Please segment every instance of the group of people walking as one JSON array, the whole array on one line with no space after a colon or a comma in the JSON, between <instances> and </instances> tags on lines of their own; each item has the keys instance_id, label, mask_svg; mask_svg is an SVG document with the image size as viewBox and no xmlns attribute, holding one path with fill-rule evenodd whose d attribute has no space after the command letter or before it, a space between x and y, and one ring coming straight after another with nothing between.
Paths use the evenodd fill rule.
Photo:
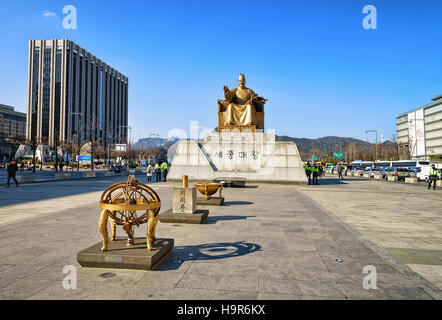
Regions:
<instances>
[{"instance_id":1,"label":"group of people walking","mask_svg":"<svg viewBox=\"0 0 442 320\"><path fill-rule=\"evenodd\" d=\"M148 166L146 170L147 174L147 178L148 182L152 182L152 177L155 173L156 178L156 182L167 181L167 179L168 167L167 162L157 162L153 167L150 163ZM163 180L162 178L163 175Z\"/></svg>"},{"instance_id":2,"label":"group of people walking","mask_svg":"<svg viewBox=\"0 0 442 320\"><path fill-rule=\"evenodd\" d=\"M308 184L314 184L318 185L318 176L322 176L323 174L323 167L315 162L312 166L309 161L307 163L305 166L305 172L307 176L308 180Z\"/></svg>"}]
</instances>

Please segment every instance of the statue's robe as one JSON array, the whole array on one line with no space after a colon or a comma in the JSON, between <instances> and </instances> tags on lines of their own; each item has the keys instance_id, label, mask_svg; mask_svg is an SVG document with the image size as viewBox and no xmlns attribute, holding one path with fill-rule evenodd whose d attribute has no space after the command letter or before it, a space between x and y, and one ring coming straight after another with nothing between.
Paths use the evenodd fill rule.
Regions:
<instances>
[{"instance_id":1,"label":"statue's robe","mask_svg":"<svg viewBox=\"0 0 442 320\"><path fill-rule=\"evenodd\" d=\"M224 117L223 122L225 126L232 125L244 126L253 125L257 125L256 116L256 110L254 104L249 102L252 97L256 97L256 94L250 89L246 88L242 90L238 90L238 87L230 91L226 92L226 101L223 103L226 107L226 111Z\"/></svg>"}]
</instances>

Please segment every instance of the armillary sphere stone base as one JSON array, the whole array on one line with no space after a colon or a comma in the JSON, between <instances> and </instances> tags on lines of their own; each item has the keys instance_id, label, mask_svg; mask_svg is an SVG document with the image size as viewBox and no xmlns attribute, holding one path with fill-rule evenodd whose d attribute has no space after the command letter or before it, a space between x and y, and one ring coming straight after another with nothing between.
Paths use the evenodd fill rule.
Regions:
<instances>
[{"instance_id":1,"label":"armillary sphere stone base","mask_svg":"<svg viewBox=\"0 0 442 320\"><path fill-rule=\"evenodd\" d=\"M174 213L172 209L170 209L160 214L159 218L160 222L165 223L179 223L196 224L200 224L204 222L207 218L209 214L209 210L198 210L194 213L193 214L185 213Z\"/></svg>"},{"instance_id":2,"label":"armillary sphere stone base","mask_svg":"<svg viewBox=\"0 0 442 320\"><path fill-rule=\"evenodd\" d=\"M224 203L224 197L220 198L219 197L217 198L210 198L207 200L198 198L197 201L197 205L206 206L222 206Z\"/></svg>"},{"instance_id":3,"label":"armillary sphere stone base","mask_svg":"<svg viewBox=\"0 0 442 320\"><path fill-rule=\"evenodd\" d=\"M101 252L102 243L101 241L90 247L81 251L77 255L77 260L82 267L99 268L133 269L142 270L153 270L170 253L174 245L174 239L165 239L163 238L157 239L153 245L152 251L148 251L146 248L146 238L135 238L133 246L128 247L126 238L117 237L115 241L109 241L107 252Z\"/></svg>"}]
</instances>

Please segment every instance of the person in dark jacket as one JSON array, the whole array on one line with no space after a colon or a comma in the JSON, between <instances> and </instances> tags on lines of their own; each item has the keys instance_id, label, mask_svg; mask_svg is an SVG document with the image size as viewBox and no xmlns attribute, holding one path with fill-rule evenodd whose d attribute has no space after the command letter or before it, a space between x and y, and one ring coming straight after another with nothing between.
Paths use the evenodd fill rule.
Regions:
<instances>
[{"instance_id":1,"label":"person in dark jacket","mask_svg":"<svg viewBox=\"0 0 442 320\"><path fill-rule=\"evenodd\" d=\"M304 168L305 168L305 172L308 179L308 183L310 186L311 182L311 177L312 171L312 167L311 167L309 162L307 162L307 163Z\"/></svg>"},{"instance_id":2,"label":"person in dark jacket","mask_svg":"<svg viewBox=\"0 0 442 320\"><path fill-rule=\"evenodd\" d=\"M313 185L318 185L318 181L319 169L317 164L314 164L312 168L312 173L313 177L312 182Z\"/></svg>"},{"instance_id":3,"label":"person in dark jacket","mask_svg":"<svg viewBox=\"0 0 442 320\"><path fill-rule=\"evenodd\" d=\"M18 167L15 161L13 160L7 167L8 177L7 181L7 185L8 187L10 186L10 182L11 178L14 179L15 183L16 183L16 187L18 187L18 182L16 179L16 172L18 171Z\"/></svg>"},{"instance_id":4,"label":"person in dark jacket","mask_svg":"<svg viewBox=\"0 0 442 320\"><path fill-rule=\"evenodd\" d=\"M435 190L436 186L436 181L438 180L439 176L439 170L436 169L434 164L433 164L429 173L429 180L428 189L432 188L431 187L432 182L433 184L433 190Z\"/></svg>"},{"instance_id":5,"label":"person in dark jacket","mask_svg":"<svg viewBox=\"0 0 442 320\"><path fill-rule=\"evenodd\" d=\"M155 165L154 169L156 174L156 180L157 182L161 182L161 167L159 162L158 161Z\"/></svg>"}]
</instances>

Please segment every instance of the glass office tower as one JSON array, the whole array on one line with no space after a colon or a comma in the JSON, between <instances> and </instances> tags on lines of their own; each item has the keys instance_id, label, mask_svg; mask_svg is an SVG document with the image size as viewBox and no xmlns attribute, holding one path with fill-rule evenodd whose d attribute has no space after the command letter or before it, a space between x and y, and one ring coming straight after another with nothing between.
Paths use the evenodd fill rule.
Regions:
<instances>
[{"instance_id":1,"label":"glass office tower","mask_svg":"<svg viewBox=\"0 0 442 320\"><path fill-rule=\"evenodd\" d=\"M50 145L72 142L76 144L81 144L91 141L98 142L104 146L110 143L127 143L128 121L128 78L100 60L70 40L30 40L29 45L28 101L26 136L27 140Z\"/></svg>"}]
</instances>

